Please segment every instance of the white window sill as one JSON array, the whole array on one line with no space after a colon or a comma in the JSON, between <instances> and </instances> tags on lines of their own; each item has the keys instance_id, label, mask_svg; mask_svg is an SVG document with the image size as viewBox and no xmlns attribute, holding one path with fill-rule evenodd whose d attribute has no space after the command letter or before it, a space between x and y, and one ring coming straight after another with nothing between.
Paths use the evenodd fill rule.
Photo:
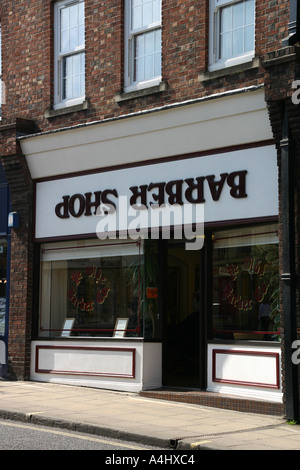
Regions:
<instances>
[{"instance_id":1,"label":"white window sill","mask_svg":"<svg viewBox=\"0 0 300 470\"><path fill-rule=\"evenodd\" d=\"M85 96L83 96L76 98L68 100L67 100L54 104L53 109L56 110L64 108L69 108L73 106L76 106L83 103L85 100Z\"/></svg>"},{"instance_id":2,"label":"white window sill","mask_svg":"<svg viewBox=\"0 0 300 470\"><path fill-rule=\"evenodd\" d=\"M148 86L132 87L125 88L123 93L118 93L115 97L115 101L118 102L126 101L127 100L141 97L156 93L159 93L166 90L167 86L164 81L158 80L160 81L143 82L148 84L146 85Z\"/></svg>"},{"instance_id":3,"label":"white window sill","mask_svg":"<svg viewBox=\"0 0 300 470\"><path fill-rule=\"evenodd\" d=\"M160 77L156 77L150 80L145 80L147 81L133 83L132 85L126 86L124 88L124 93L126 93L138 91L143 89L147 89L158 85L161 83L162 79L161 75Z\"/></svg>"},{"instance_id":4,"label":"white window sill","mask_svg":"<svg viewBox=\"0 0 300 470\"><path fill-rule=\"evenodd\" d=\"M246 63L247 62L251 62L254 57L254 51L251 51L251 52L240 56L231 58L224 61L219 61L215 63L208 66L208 71L214 71Z\"/></svg>"},{"instance_id":5,"label":"white window sill","mask_svg":"<svg viewBox=\"0 0 300 470\"><path fill-rule=\"evenodd\" d=\"M58 105L54 106L53 109L46 110L45 112L45 116L46 118L50 118L66 114L77 112L79 111L88 109L88 101L86 100L80 100L80 102L79 103L66 106L59 107Z\"/></svg>"},{"instance_id":6,"label":"white window sill","mask_svg":"<svg viewBox=\"0 0 300 470\"><path fill-rule=\"evenodd\" d=\"M216 78L224 76L242 72L251 69L258 68L260 65L260 61L259 57L252 57L252 59L234 64L229 66L213 69L209 66L208 71L202 72L198 77L200 82L202 82Z\"/></svg>"}]
</instances>

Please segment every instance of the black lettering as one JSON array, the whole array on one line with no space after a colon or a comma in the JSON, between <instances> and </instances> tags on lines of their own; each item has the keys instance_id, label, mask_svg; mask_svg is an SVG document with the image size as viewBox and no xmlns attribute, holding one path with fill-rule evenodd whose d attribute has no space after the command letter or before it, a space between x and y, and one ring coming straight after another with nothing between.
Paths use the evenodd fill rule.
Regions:
<instances>
[{"instance_id":1,"label":"black lettering","mask_svg":"<svg viewBox=\"0 0 300 470\"><path fill-rule=\"evenodd\" d=\"M72 196L71 195L69 202L69 211L72 216L77 218L79 217L83 214L85 207L85 197L81 194L76 194ZM76 199L80 203L76 204L78 206L76 209L75 205Z\"/></svg>"},{"instance_id":2,"label":"black lettering","mask_svg":"<svg viewBox=\"0 0 300 470\"><path fill-rule=\"evenodd\" d=\"M196 180L196 184L194 178L189 178L184 181L188 184L188 187L185 192L185 197L188 202L193 203L203 203L205 202L204 195L203 183L205 179L205 177L197 177ZM192 196L194 191L196 192L196 197Z\"/></svg>"},{"instance_id":3,"label":"black lettering","mask_svg":"<svg viewBox=\"0 0 300 470\"><path fill-rule=\"evenodd\" d=\"M168 201L170 205L177 204L181 205L183 204L182 197L182 188L183 180L173 180L175 181L171 181L166 184L166 192L168 196L169 196Z\"/></svg>"},{"instance_id":4,"label":"black lettering","mask_svg":"<svg viewBox=\"0 0 300 470\"><path fill-rule=\"evenodd\" d=\"M140 187L136 186L128 188L132 191L133 194L130 199L130 205L135 209L139 210L142 206L147 207L147 191L148 185L141 185ZM140 206L136 203L139 198L140 200Z\"/></svg>"},{"instance_id":5,"label":"black lettering","mask_svg":"<svg viewBox=\"0 0 300 470\"><path fill-rule=\"evenodd\" d=\"M247 197L246 188L246 178L247 170L242 170L244 171L238 171L230 173L227 178L227 183L231 188L230 193L232 197L237 198L242 198ZM236 178L238 178L238 183L234 183Z\"/></svg>"},{"instance_id":6,"label":"black lettering","mask_svg":"<svg viewBox=\"0 0 300 470\"><path fill-rule=\"evenodd\" d=\"M93 212L93 214L96 214L97 212L97 208L100 206L101 202L101 196L102 192L101 191L97 191L93 193L89 192L90 193L85 193L85 213L84 215L88 216L92 215L91 208L92 207L94 207L95 208ZM94 194L95 199L94 202L91 201L92 195Z\"/></svg>"},{"instance_id":7,"label":"black lettering","mask_svg":"<svg viewBox=\"0 0 300 470\"><path fill-rule=\"evenodd\" d=\"M118 194L116 190L116 189L112 190L107 190L103 191L102 196L102 203L109 206L108 210L105 210L104 213L107 214L113 213L116 209L116 204L107 197L107 195L112 195L118 198Z\"/></svg>"},{"instance_id":8,"label":"black lettering","mask_svg":"<svg viewBox=\"0 0 300 470\"><path fill-rule=\"evenodd\" d=\"M164 193L165 183L163 182L159 182L161 183L150 183L150 185L148 187L148 191L149 191L153 189L158 188L158 194L152 194L152 196L155 202L150 202L150 204L153 204L158 203L159 206L163 205L165 201L164 200Z\"/></svg>"},{"instance_id":9,"label":"black lettering","mask_svg":"<svg viewBox=\"0 0 300 470\"><path fill-rule=\"evenodd\" d=\"M55 213L57 217L64 219L64 218L68 218L70 217L69 212L68 204L70 196L63 196L63 202L60 203L56 205L55 209Z\"/></svg>"},{"instance_id":10,"label":"black lettering","mask_svg":"<svg viewBox=\"0 0 300 470\"><path fill-rule=\"evenodd\" d=\"M213 201L218 201L226 179L228 173L223 173L219 176L222 178L218 181L214 181L216 175L212 175L206 176L206 178L208 182Z\"/></svg>"}]
</instances>

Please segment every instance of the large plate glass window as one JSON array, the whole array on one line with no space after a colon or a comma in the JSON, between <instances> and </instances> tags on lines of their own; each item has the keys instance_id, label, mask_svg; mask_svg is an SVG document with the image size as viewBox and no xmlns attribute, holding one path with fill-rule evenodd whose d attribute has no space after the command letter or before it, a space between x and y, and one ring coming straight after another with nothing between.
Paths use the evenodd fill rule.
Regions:
<instances>
[{"instance_id":1,"label":"large plate glass window","mask_svg":"<svg viewBox=\"0 0 300 470\"><path fill-rule=\"evenodd\" d=\"M85 30L84 1L79 0L77 1L67 1L55 3L55 100L55 108L59 107L75 105L83 101L85 97Z\"/></svg>"},{"instance_id":2,"label":"large plate glass window","mask_svg":"<svg viewBox=\"0 0 300 470\"><path fill-rule=\"evenodd\" d=\"M255 0L210 0L210 70L236 65L250 60L254 57L255 41Z\"/></svg>"},{"instance_id":3,"label":"large plate glass window","mask_svg":"<svg viewBox=\"0 0 300 470\"><path fill-rule=\"evenodd\" d=\"M119 336L142 336L141 313L142 306L141 295L142 245L133 241L121 243L99 243L99 241L82 241L77 243L49 244L43 246L41 256L41 275L39 335L47 337L68 336L114 336L117 319L127 319L117 324L126 326L126 331L118 331Z\"/></svg>"},{"instance_id":4,"label":"large plate glass window","mask_svg":"<svg viewBox=\"0 0 300 470\"><path fill-rule=\"evenodd\" d=\"M278 341L280 337L279 322L279 264L277 226L271 225L226 231L215 232L213 242L213 304L212 337L226 339L252 339L268 341Z\"/></svg>"},{"instance_id":5,"label":"large plate glass window","mask_svg":"<svg viewBox=\"0 0 300 470\"><path fill-rule=\"evenodd\" d=\"M156 85L161 81L161 0L126 0L125 5L125 92Z\"/></svg>"}]
</instances>

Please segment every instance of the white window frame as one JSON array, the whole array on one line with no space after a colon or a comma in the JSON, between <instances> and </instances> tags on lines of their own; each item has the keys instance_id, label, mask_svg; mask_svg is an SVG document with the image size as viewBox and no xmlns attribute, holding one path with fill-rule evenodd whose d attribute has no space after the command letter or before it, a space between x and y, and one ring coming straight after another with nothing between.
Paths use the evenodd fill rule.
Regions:
<instances>
[{"instance_id":1,"label":"white window frame","mask_svg":"<svg viewBox=\"0 0 300 470\"><path fill-rule=\"evenodd\" d=\"M160 75L144 81L134 81L134 46L135 36L155 30L162 29L161 10L160 11L160 21L152 23L144 27L135 30L131 28L132 20L132 16L131 12L132 8L132 0L125 0L124 37L125 50L124 53L124 69L125 73L124 82L124 92L130 92L159 85L162 80L162 76Z\"/></svg>"},{"instance_id":2,"label":"white window frame","mask_svg":"<svg viewBox=\"0 0 300 470\"><path fill-rule=\"evenodd\" d=\"M254 21L254 50L226 59L218 59L219 51L219 24L220 12L223 7L231 5L239 2L242 0L210 0L209 7L209 63L208 70L213 71L218 70L232 66L238 65L243 63L250 62L254 58L255 52L255 18Z\"/></svg>"},{"instance_id":3,"label":"white window frame","mask_svg":"<svg viewBox=\"0 0 300 470\"><path fill-rule=\"evenodd\" d=\"M63 79L62 72L63 58L80 53L81 52L85 53L85 44L77 47L67 53L61 53L60 48L60 13L62 9L73 4L77 4L82 3L84 4L84 0L62 0L55 3L54 8L54 109L58 109L77 105L83 103L85 99L85 94L71 99L63 99L62 93L63 87Z\"/></svg>"}]
</instances>

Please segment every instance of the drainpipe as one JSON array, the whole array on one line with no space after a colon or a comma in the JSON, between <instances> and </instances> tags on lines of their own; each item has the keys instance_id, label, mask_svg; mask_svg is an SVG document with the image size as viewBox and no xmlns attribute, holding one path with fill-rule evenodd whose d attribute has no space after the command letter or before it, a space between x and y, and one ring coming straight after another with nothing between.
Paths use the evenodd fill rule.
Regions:
<instances>
[{"instance_id":1,"label":"drainpipe","mask_svg":"<svg viewBox=\"0 0 300 470\"><path fill-rule=\"evenodd\" d=\"M281 196L282 206L281 210L282 222L282 263L283 271L281 276L283 300L284 324L284 359L285 381L286 413L287 420L298 420L299 416L298 393L298 372L297 365L292 363L292 344L296 337L296 300L295 289L296 285L295 272L295 237L294 214L294 180L293 182L295 156L294 155L294 148L290 133L288 117L286 108L285 107L282 131L282 139L280 143L281 149Z\"/></svg>"}]
</instances>

